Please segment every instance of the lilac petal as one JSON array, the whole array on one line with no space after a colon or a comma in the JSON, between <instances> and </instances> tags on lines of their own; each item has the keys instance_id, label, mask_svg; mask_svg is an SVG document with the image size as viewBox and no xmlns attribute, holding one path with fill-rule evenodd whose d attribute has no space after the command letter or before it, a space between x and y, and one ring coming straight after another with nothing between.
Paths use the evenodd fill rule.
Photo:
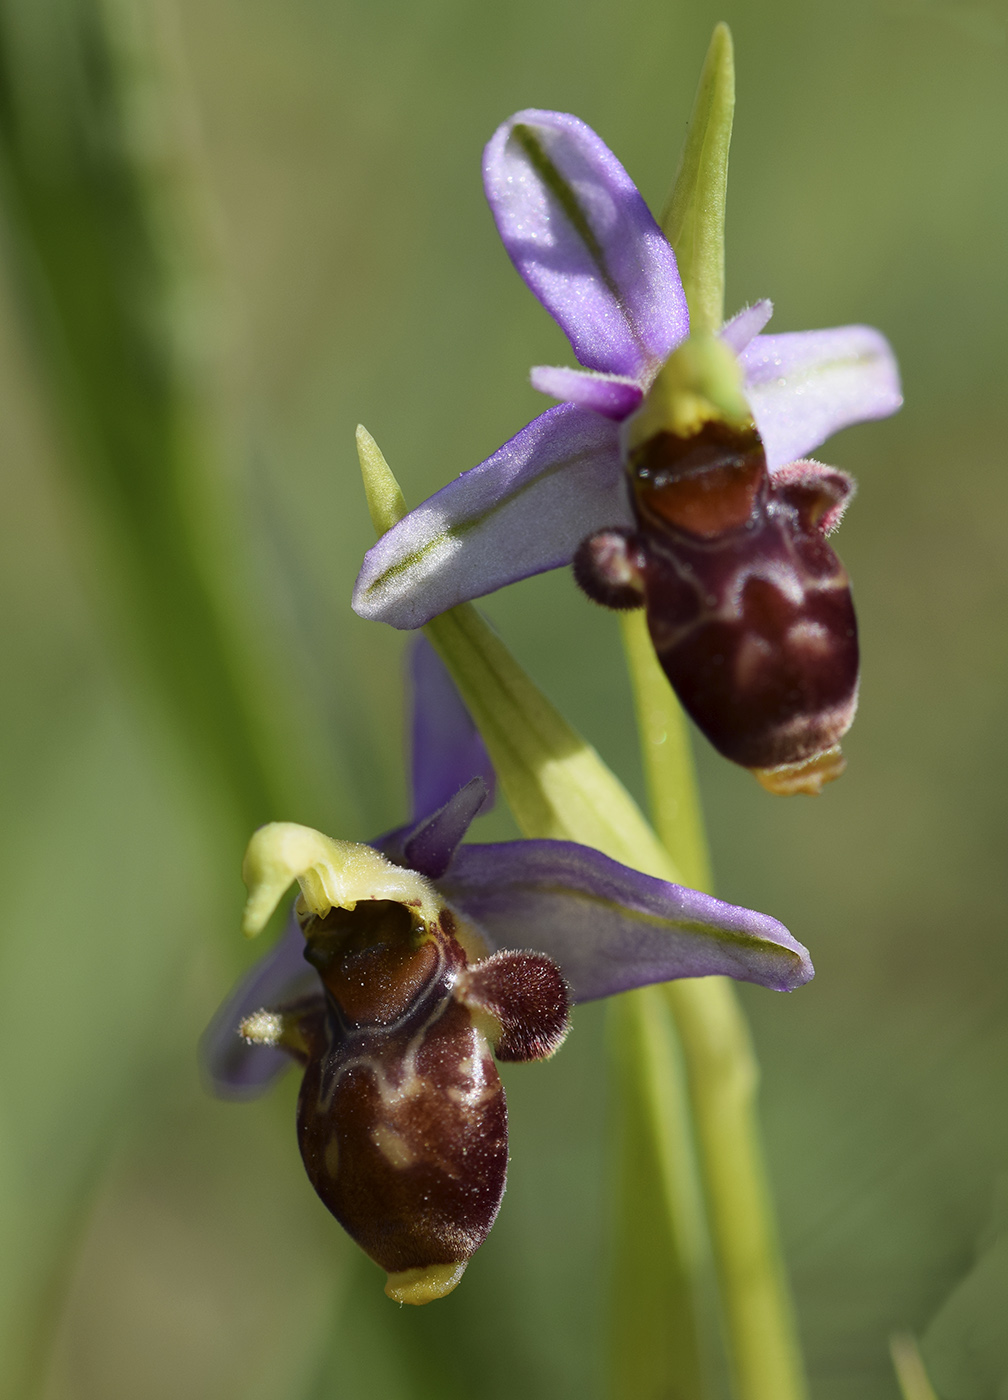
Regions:
<instances>
[{"instance_id":1,"label":"lilac petal","mask_svg":"<svg viewBox=\"0 0 1008 1400\"><path fill-rule=\"evenodd\" d=\"M773 311L773 303L768 299L763 299L743 309L722 326L719 337L736 355L740 355L771 318Z\"/></svg>"},{"instance_id":2,"label":"lilac petal","mask_svg":"<svg viewBox=\"0 0 1008 1400\"><path fill-rule=\"evenodd\" d=\"M447 670L430 644L421 636L415 640L410 650L409 664L412 683L412 816L416 822L439 810L474 777L482 778L485 789L485 811L493 805L495 786L494 769L481 737Z\"/></svg>"},{"instance_id":3,"label":"lilac petal","mask_svg":"<svg viewBox=\"0 0 1008 1400\"><path fill-rule=\"evenodd\" d=\"M372 845L389 859L432 880L438 879L446 869L475 816L484 806L489 792L481 777L474 777L437 812L379 838Z\"/></svg>"},{"instance_id":4,"label":"lilac petal","mask_svg":"<svg viewBox=\"0 0 1008 1400\"><path fill-rule=\"evenodd\" d=\"M484 186L500 235L516 269L568 336L579 362L591 369L643 380L688 333L688 312L674 253L624 168L597 135L576 117L554 112L525 109L502 125L488 143L484 156Z\"/></svg>"},{"instance_id":5,"label":"lilac petal","mask_svg":"<svg viewBox=\"0 0 1008 1400\"><path fill-rule=\"evenodd\" d=\"M250 968L215 1014L200 1040L199 1057L212 1092L222 1098L249 1099L259 1095L293 1063L289 1054L267 1046L247 1044L238 1034L238 1027L245 1018L260 1009L270 1009L311 996L320 990L318 975L304 960L304 937L292 910L281 940Z\"/></svg>"},{"instance_id":6,"label":"lilac petal","mask_svg":"<svg viewBox=\"0 0 1008 1400\"><path fill-rule=\"evenodd\" d=\"M567 403L547 410L484 462L455 479L388 531L367 553L354 590L352 607L359 616L405 629L416 628L443 611L525 577L569 563L582 539L602 528L632 522L619 453L617 424L596 414Z\"/></svg>"},{"instance_id":7,"label":"lilac petal","mask_svg":"<svg viewBox=\"0 0 1008 1400\"><path fill-rule=\"evenodd\" d=\"M438 887L451 904L477 925L493 948L535 949L559 962L577 1003L652 983L678 978L720 974L781 990L793 990L814 975L807 951L777 920L632 870L587 847L568 842L539 840L500 844L461 846Z\"/></svg>"},{"instance_id":8,"label":"lilac petal","mask_svg":"<svg viewBox=\"0 0 1008 1400\"><path fill-rule=\"evenodd\" d=\"M564 367L536 366L530 372L531 385L540 392L565 401L577 404L618 422L626 418L640 404L644 392L637 383L629 378L605 375L591 371L579 371Z\"/></svg>"},{"instance_id":9,"label":"lilac petal","mask_svg":"<svg viewBox=\"0 0 1008 1400\"><path fill-rule=\"evenodd\" d=\"M898 409L902 402L898 370L890 345L878 331L866 326L855 325L831 329L756 337L739 357L746 377L746 393L765 447L770 470L805 456L836 431L859 422L886 417Z\"/></svg>"}]
</instances>

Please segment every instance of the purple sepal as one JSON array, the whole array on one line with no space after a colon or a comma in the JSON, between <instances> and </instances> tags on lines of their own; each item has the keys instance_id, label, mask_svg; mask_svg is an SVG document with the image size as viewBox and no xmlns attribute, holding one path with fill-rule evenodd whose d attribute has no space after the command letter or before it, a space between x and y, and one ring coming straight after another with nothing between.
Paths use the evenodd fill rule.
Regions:
<instances>
[{"instance_id":1,"label":"purple sepal","mask_svg":"<svg viewBox=\"0 0 1008 1400\"><path fill-rule=\"evenodd\" d=\"M648 984L684 977L725 975L778 990L794 990L814 974L807 950L777 920L632 870L587 847L567 842L541 840L461 847L438 886L452 905L476 924L492 946L543 951L560 964L576 1002L587 1001Z\"/></svg>"},{"instance_id":2,"label":"purple sepal","mask_svg":"<svg viewBox=\"0 0 1008 1400\"><path fill-rule=\"evenodd\" d=\"M404 629L417 628L446 609L531 575L569 563L582 539L603 527L632 523L618 447L618 426L607 418L566 403L547 410L490 457L448 484L379 539L366 556L353 593L353 609L359 616Z\"/></svg>"},{"instance_id":3,"label":"purple sepal","mask_svg":"<svg viewBox=\"0 0 1008 1400\"><path fill-rule=\"evenodd\" d=\"M566 332L579 362L592 370L643 379L688 335L688 312L674 253L622 165L595 132L574 116L548 111L524 110L505 122L489 141L484 154L484 187L503 243L520 276Z\"/></svg>"},{"instance_id":4,"label":"purple sepal","mask_svg":"<svg viewBox=\"0 0 1008 1400\"><path fill-rule=\"evenodd\" d=\"M409 651L409 668L412 687L412 730L411 741L412 815L415 823L440 810L474 777L481 778L485 789L484 812L492 808L495 791L495 773L483 741L450 675L431 645L421 636L414 641Z\"/></svg>"},{"instance_id":5,"label":"purple sepal","mask_svg":"<svg viewBox=\"0 0 1008 1400\"><path fill-rule=\"evenodd\" d=\"M773 312L773 303L768 299L761 300L741 310L725 323L720 332L720 338L737 356L743 351L770 320Z\"/></svg>"},{"instance_id":6,"label":"purple sepal","mask_svg":"<svg viewBox=\"0 0 1008 1400\"><path fill-rule=\"evenodd\" d=\"M438 879L445 871L474 818L484 806L489 792L482 778L475 777L456 793L437 812L379 838L372 844L387 858L432 880Z\"/></svg>"},{"instance_id":7,"label":"purple sepal","mask_svg":"<svg viewBox=\"0 0 1008 1400\"><path fill-rule=\"evenodd\" d=\"M806 456L833 434L848 425L889 416L903 404L898 369L887 339L871 327L854 325L823 330L757 336L740 355L749 399L771 470Z\"/></svg>"},{"instance_id":8,"label":"purple sepal","mask_svg":"<svg viewBox=\"0 0 1008 1400\"><path fill-rule=\"evenodd\" d=\"M623 421L640 403L643 397L643 390L635 381L617 376L609 376L591 371L580 371L564 367L536 366L530 372L531 385L538 391L564 401L574 403L618 422Z\"/></svg>"},{"instance_id":9,"label":"purple sepal","mask_svg":"<svg viewBox=\"0 0 1008 1400\"><path fill-rule=\"evenodd\" d=\"M273 1009L292 1002L321 995L318 973L304 960L304 937L292 910L282 936L275 946L253 965L218 1010L200 1040L199 1056L204 1075L212 1091L219 1097L242 1100L257 1097L292 1064L291 1057L282 1051L265 1046L248 1044L239 1036L238 1027L246 1017L261 1009Z\"/></svg>"}]
</instances>

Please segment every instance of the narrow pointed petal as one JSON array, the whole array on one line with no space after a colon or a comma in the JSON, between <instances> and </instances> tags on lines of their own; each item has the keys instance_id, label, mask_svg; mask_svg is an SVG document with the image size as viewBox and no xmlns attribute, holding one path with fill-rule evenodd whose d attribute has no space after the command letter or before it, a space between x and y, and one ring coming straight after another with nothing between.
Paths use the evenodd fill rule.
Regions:
<instances>
[{"instance_id":1,"label":"narrow pointed petal","mask_svg":"<svg viewBox=\"0 0 1008 1400\"><path fill-rule=\"evenodd\" d=\"M464 837L472 821L485 804L488 794L486 786L480 777L474 777L439 810L412 831L403 844L406 863L410 868L434 880L443 874Z\"/></svg>"},{"instance_id":2,"label":"narrow pointed petal","mask_svg":"<svg viewBox=\"0 0 1008 1400\"><path fill-rule=\"evenodd\" d=\"M605 526L632 523L619 453L617 425L595 413L567 404L547 410L484 462L454 480L384 534L366 555L353 595L353 610L364 619L384 621L400 629L416 628L447 609L528 576L569 563L582 539Z\"/></svg>"},{"instance_id":3,"label":"narrow pointed petal","mask_svg":"<svg viewBox=\"0 0 1008 1400\"><path fill-rule=\"evenodd\" d=\"M388 858L432 880L438 879L448 866L475 816L484 806L488 793L482 778L475 777L457 792L441 809L413 824L400 828L374 842L375 848Z\"/></svg>"},{"instance_id":4,"label":"narrow pointed petal","mask_svg":"<svg viewBox=\"0 0 1008 1400\"><path fill-rule=\"evenodd\" d=\"M564 367L536 366L530 372L531 385L538 391L556 398L579 405L618 422L627 417L641 402L643 391L635 381L625 377L606 375L591 371L579 371Z\"/></svg>"},{"instance_id":5,"label":"narrow pointed petal","mask_svg":"<svg viewBox=\"0 0 1008 1400\"><path fill-rule=\"evenodd\" d=\"M474 777L480 777L486 789L484 811L493 805L495 785L494 771L483 741L445 666L429 643L421 635L411 646L409 663L412 686L412 743L411 747L412 815L415 823L438 811Z\"/></svg>"},{"instance_id":6,"label":"narrow pointed petal","mask_svg":"<svg viewBox=\"0 0 1008 1400\"><path fill-rule=\"evenodd\" d=\"M768 299L762 299L754 304L744 308L724 324L719 334L720 338L736 355L740 355L769 322L773 312L773 303Z\"/></svg>"},{"instance_id":7,"label":"narrow pointed petal","mask_svg":"<svg viewBox=\"0 0 1008 1400\"><path fill-rule=\"evenodd\" d=\"M590 127L571 115L526 109L502 125L488 143L484 157L484 187L504 245L521 277L566 332L580 364L605 373L642 378L688 334L688 313L674 253L623 166Z\"/></svg>"},{"instance_id":8,"label":"narrow pointed petal","mask_svg":"<svg viewBox=\"0 0 1008 1400\"><path fill-rule=\"evenodd\" d=\"M462 846L438 886L452 905L476 924L492 946L540 950L558 962L578 1003L644 985L678 978L720 974L779 990L793 990L814 975L807 951L777 920L629 869L594 850L568 842L527 842Z\"/></svg>"},{"instance_id":9,"label":"narrow pointed petal","mask_svg":"<svg viewBox=\"0 0 1008 1400\"><path fill-rule=\"evenodd\" d=\"M292 1064L291 1057L283 1051L262 1045L247 1044L237 1032L241 1022L260 1009L272 1009L319 993L319 976L304 960L304 937L292 912L279 942L252 966L218 1010L201 1038L199 1052L200 1062L211 1089L218 1097L240 1099L256 1097Z\"/></svg>"},{"instance_id":10,"label":"narrow pointed petal","mask_svg":"<svg viewBox=\"0 0 1008 1400\"><path fill-rule=\"evenodd\" d=\"M855 325L831 329L756 337L740 356L746 380L746 389L771 470L805 456L840 429L856 423L888 416L901 407L902 399L897 364L887 340L871 327Z\"/></svg>"}]
</instances>

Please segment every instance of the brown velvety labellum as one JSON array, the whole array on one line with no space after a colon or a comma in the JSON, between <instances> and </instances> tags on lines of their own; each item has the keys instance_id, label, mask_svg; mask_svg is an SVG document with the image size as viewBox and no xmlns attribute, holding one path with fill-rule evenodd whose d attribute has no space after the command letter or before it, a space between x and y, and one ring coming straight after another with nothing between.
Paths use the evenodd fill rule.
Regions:
<instances>
[{"instance_id":1,"label":"brown velvety labellum","mask_svg":"<svg viewBox=\"0 0 1008 1400\"><path fill-rule=\"evenodd\" d=\"M319 970L325 999L284 1011L285 1019L296 1019L297 1040L306 1064L298 1105L298 1140L309 1179L326 1206L369 1256L389 1272L391 1297L421 1303L449 1291L496 1218L504 1190L507 1162L506 1102L486 1032L489 1027L506 1058L534 1058L553 1052L567 1027L567 990L559 970L545 955L503 952L469 966L450 910L441 909L437 922L417 927L411 909L390 901L360 901L353 911L333 910L323 918L305 918L306 958Z\"/></svg>"},{"instance_id":2,"label":"brown velvety labellum","mask_svg":"<svg viewBox=\"0 0 1008 1400\"><path fill-rule=\"evenodd\" d=\"M687 711L721 754L749 768L768 769L802 763L834 747L849 727L855 712L858 674L857 626L846 571L824 537L847 479L811 463L775 482L767 473L762 446L755 432L714 422L687 440L661 432L635 454L629 469L649 630L660 662ZM835 777L842 767L835 763L817 771ZM775 790L812 791L797 784Z\"/></svg>"},{"instance_id":3,"label":"brown velvety labellum","mask_svg":"<svg viewBox=\"0 0 1008 1400\"><path fill-rule=\"evenodd\" d=\"M470 1011L449 997L438 1005L436 1019L371 1043L339 1042L325 1059L310 1064L303 1079L298 1112L299 1143L310 1180L327 1207L363 1249L389 1273L467 1260L485 1238L497 1214L504 1188L507 1162L506 1108L502 1085L485 1039L474 1027Z\"/></svg>"}]
</instances>

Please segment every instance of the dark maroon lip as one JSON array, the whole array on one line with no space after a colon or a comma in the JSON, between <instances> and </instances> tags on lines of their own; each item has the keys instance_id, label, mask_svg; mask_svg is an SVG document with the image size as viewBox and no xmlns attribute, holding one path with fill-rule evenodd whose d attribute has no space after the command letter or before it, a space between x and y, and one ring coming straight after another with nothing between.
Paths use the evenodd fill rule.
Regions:
<instances>
[{"instance_id":1,"label":"dark maroon lip","mask_svg":"<svg viewBox=\"0 0 1008 1400\"><path fill-rule=\"evenodd\" d=\"M662 431L636 452L627 470L637 529L600 532L583 543L575 559L575 577L589 596L609 607L644 606L657 657L687 712L720 754L748 768L766 769L803 762L834 748L850 727L856 708L859 667L857 626L847 573L825 537L851 488L847 477L812 464L798 464L771 478L756 431L713 422L688 439Z\"/></svg>"},{"instance_id":2,"label":"dark maroon lip","mask_svg":"<svg viewBox=\"0 0 1008 1400\"><path fill-rule=\"evenodd\" d=\"M384 900L305 919L306 955L321 979L320 995L296 1014L305 1070L298 1102L298 1139L307 1174L321 1200L357 1243L390 1273L466 1262L487 1236L501 1205L508 1161L506 1101L494 1059L524 1060L548 1057L565 1038L569 1019L568 992L558 966L545 954L502 951L471 964L456 936L453 912L445 907L434 922L416 927L406 907Z\"/></svg>"}]
</instances>

